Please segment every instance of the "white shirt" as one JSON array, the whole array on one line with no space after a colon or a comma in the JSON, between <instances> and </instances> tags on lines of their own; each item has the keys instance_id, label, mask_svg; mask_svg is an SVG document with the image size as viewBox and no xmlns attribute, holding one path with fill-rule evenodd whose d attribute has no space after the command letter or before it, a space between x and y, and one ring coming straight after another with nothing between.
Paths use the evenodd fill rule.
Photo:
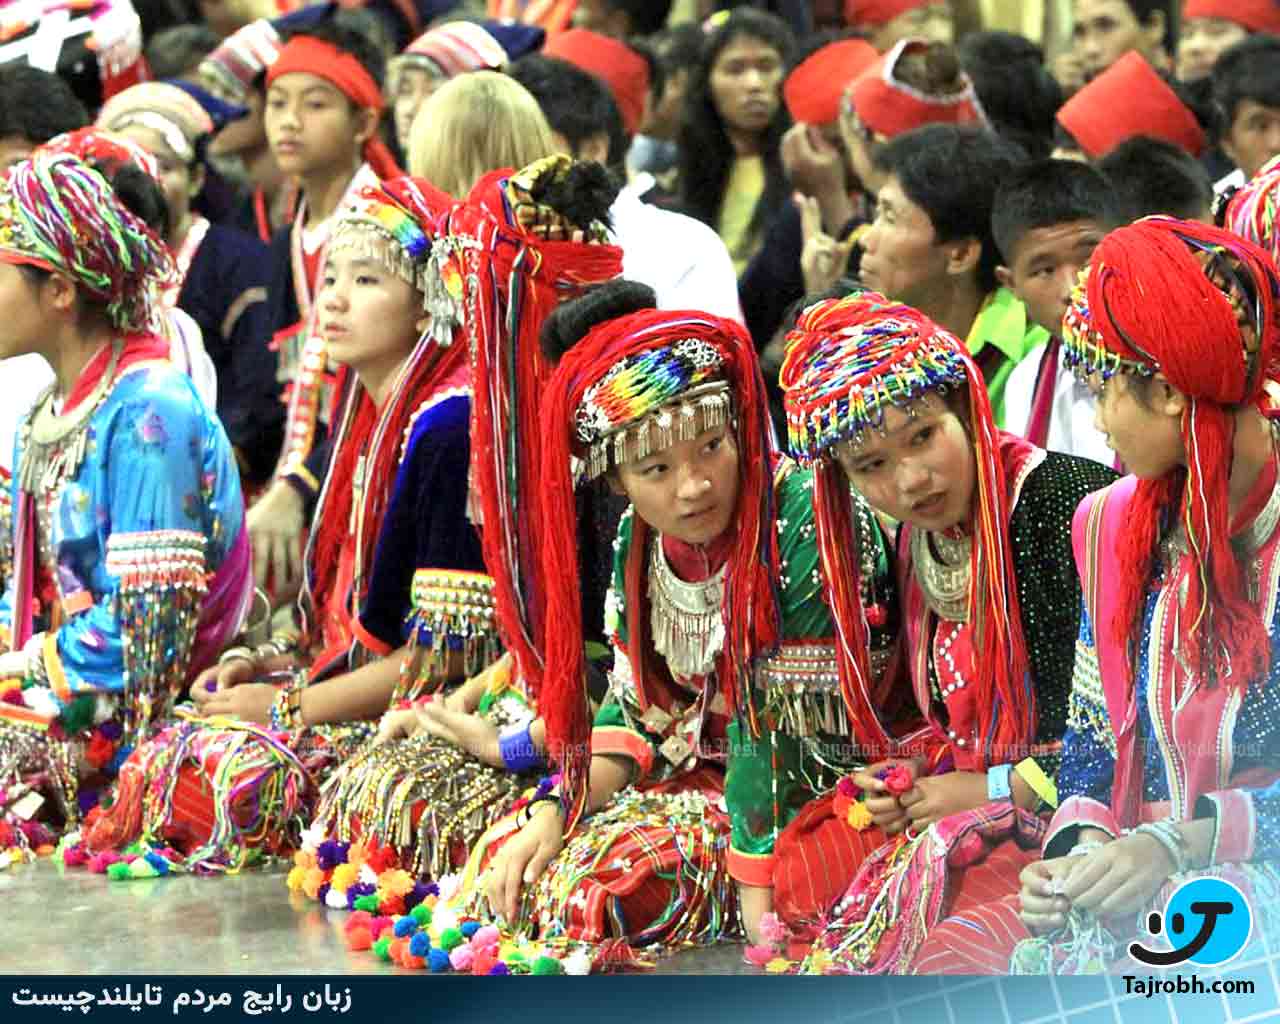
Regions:
<instances>
[{"instance_id":1,"label":"white shirt","mask_svg":"<svg viewBox=\"0 0 1280 1024\"><path fill-rule=\"evenodd\" d=\"M1077 381L1073 373L1059 361L1046 443L1047 450L1088 458L1108 466L1114 466L1116 456L1106 443L1106 436L1095 428L1095 402L1088 388ZM1032 350L1014 369L1007 380L1004 397L1006 427L1011 432L1025 437L1029 426L1036 383L1047 344L1041 344Z\"/></svg>"},{"instance_id":2,"label":"white shirt","mask_svg":"<svg viewBox=\"0 0 1280 1024\"><path fill-rule=\"evenodd\" d=\"M621 191L611 208L614 238L623 251L623 277L649 285L656 292L658 308L699 310L742 322L736 276L727 248L714 230L696 219L644 202L641 197L654 186L652 175L640 174Z\"/></svg>"}]
</instances>

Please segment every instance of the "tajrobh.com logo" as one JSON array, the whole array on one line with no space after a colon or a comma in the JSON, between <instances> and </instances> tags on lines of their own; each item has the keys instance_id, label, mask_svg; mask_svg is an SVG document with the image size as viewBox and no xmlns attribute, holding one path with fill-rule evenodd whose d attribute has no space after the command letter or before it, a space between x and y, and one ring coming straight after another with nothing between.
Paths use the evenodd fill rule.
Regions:
<instances>
[{"instance_id":1,"label":"tajrobh.com logo","mask_svg":"<svg viewBox=\"0 0 1280 1024\"><path fill-rule=\"evenodd\" d=\"M1170 948L1150 948L1142 941L1133 941L1127 949L1134 959L1150 967L1165 969L1189 963L1201 967L1220 966L1238 956L1248 943L1252 930L1252 912L1240 888L1221 878L1199 878L1184 883L1175 890L1162 913L1152 911L1147 920L1148 931L1154 938L1163 935ZM1125 974L1126 993L1152 996L1162 993L1245 993L1254 990L1249 980L1205 979L1180 975L1142 979Z\"/></svg>"}]
</instances>

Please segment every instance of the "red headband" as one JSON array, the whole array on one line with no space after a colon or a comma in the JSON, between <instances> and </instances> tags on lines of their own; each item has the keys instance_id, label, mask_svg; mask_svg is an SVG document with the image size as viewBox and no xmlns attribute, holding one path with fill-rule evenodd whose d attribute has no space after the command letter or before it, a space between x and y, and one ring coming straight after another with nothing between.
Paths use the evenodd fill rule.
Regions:
<instances>
[{"instance_id":1,"label":"red headband","mask_svg":"<svg viewBox=\"0 0 1280 1024\"><path fill-rule=\"evenodd\" d=\"M930 6L939 0L844 0L844 22L851 26L869 25L881 26L908 12L916 9Z\"/></svg>"},{"instance_id":2,"label":"red headband","mask_svg":"<svg viewBox=\"0 0 1280 1024\"><path fill-rule=\"evenodd\" d=\"M267 73L266 82L268 88L283 75L294 73L307 73L323 79L337 88L358 106L381 112L384 106L381 90L370 73L356 58L325 41L311 36L301 35L293 38L285 45Z\"/></svg>"},{"instance_id":3,"label":"red headband","mask_svg":"<svg viewBox=\"0 0 1280 1024\"><path fill-rule=\"evenodd\" d=\"M1138 52L1130 51L1081 89L1059 109L1057 119L1090 158L1101 158L1127 139L1140 135L1155 137L1177 145L1194 157L1199 157L1207 145L1204 132L1195 117L1173 90Z\"/></svg>"},{"instance_id":4,"label":"red headband","mask_svg":"<svg viewBox=\"0 0 1280 1024\"><path fill-rule=\"evenodd\" d=\"M831 43L814 52L794 69L786 79L783 90L784 101L793 120L812 125L826 125L837 120L843 91L879 59L875 48L862 39L849 39Z\"/></svg>"},{"instance_id":5,"label":"red headband","mask_svg":"<svg viewBox=\"0 0 1280 1024\"><path fill-rule=\"evenodd\" d=\"M962 88L957 93L935 96L921 92L896 79L893 73L898 62L906 53L928 46L928 42L921 39L903 39L880 59L878 64L865 71L853 86L850 97L854 109L862 123L873 132L886 138L891 138L927 124L985 122L986 118L971 81L965 73L961 73Z\"/></svg>"},{"instance_id":6,"label":"red headband","mask_svg":"<svg viewBox=\"0 0 1280 1024\"><path fill-rule=\"evenodd\" d=\"M1186 0L1182 15L1183 22L1195 18L1212 18L1225 20L1241 26L1252 32L1264 32L1280 34L1280 5L1274 0Z\"/></svg>"}]
</instances>

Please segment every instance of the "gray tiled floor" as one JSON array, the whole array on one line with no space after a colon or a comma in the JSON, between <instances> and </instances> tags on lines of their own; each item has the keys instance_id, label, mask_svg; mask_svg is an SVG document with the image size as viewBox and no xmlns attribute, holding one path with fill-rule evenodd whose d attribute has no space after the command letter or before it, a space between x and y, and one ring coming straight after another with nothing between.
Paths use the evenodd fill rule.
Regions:
<instances>
[{"instance_id":1,"label":"gray tiled floor","mask_svg":"<svg viewBox=\"0 0 1280 1024\"><path fill-rule=\"evenodd\" d=\"M0 944L0 973L30 973L34 967L28 943L38 944L42 951L37 963L39 973L206 973L211 974L406 973L364 953L349 953L342 941L341 924L346 915L289 895L281 872L250 872L236 877L208 878L176 877L115 883L80 870L59 874L49 859L38 863L0 872L0 906L5 907L9 933L26 941ZM740 946L684 952L660 964L659 973L708 974L755 973L743 963Z\"/></svg>"}]
</instances>

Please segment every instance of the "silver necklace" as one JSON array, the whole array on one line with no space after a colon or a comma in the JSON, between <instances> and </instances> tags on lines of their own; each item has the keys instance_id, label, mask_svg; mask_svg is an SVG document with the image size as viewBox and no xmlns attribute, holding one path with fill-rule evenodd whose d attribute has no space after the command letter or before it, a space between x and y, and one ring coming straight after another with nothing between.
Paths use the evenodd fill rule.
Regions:
<instances>
[{"instance_id":1,"label":"silver necklace","mask_svg":"<svg viewBox=\"0 0 1280 1024\"><path fill-rule=\"evenodd\" d=\"M972 539L968 537L955 540L931 531L913 530L910 540L913 572L921 587L927 607L940 617L949 621L962 623L968 621Z\"/></svg>"},{"instance_id":2,"label":"silver necklace","mask_svg":"<svg viewBox=\"0 0 1280 1024\"><path fill-rule=\"evenodd\" d=\"M648 589L651 634L655 652L665 659L674 676L685 678L709 674L715 668L715 661L723 647L725 635L722 605L727 564L706 580L692 583L679 579L671 567L662 549L661 534L654 536L649 559Z\"/></svg>"}]
</instances>

